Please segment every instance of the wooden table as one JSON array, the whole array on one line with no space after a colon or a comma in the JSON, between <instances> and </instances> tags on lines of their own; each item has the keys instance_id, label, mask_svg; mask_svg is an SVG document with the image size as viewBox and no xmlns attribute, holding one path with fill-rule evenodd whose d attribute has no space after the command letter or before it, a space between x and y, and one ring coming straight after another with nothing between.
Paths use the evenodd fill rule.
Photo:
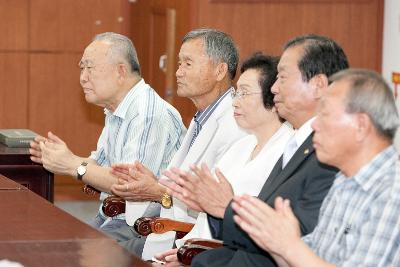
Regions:
<instances>
[{"instance_id":1,"label":"wooden table","mask_svg":"<svg viewBox=\"0 0 400 267\"><path fill-rule=\"evenodd\" d=\"M52 203L54 199L54 175L46 170L40 165L33 163L30 159L29 149L25 148L10 148L0 143L0 174L4 175L9 178L23 185Z\"/></svg>"},{"instance_id":2,"label":"wooden table","mask_svg":"<svg viewBox=\"0 0 400 267\"><path fill-rule=\"evenodd\" d=\"M5 177L0 175L0 259L6 259L19 262L26 266L55 266L59 267L66 266L151 266L125 250L114 241L102 233L78 220L37 195Z\"/></svg>"}]
</instances>

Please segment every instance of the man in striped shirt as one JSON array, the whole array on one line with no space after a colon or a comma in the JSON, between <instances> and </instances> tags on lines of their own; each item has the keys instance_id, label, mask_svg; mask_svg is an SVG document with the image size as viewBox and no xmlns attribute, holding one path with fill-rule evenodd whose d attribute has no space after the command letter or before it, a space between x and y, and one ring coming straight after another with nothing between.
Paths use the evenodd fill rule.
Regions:
<instances>
[{"instance_id":1,"label":"man in striped shirt","mask_svg":"<svg viewBox=\"0 0 400 267\"><path fill-rule=\"evenodd\" d=\"M49 131L48 138L39 137L32 143L30 151L32 160L38 163L42 163L45 168L53 173L71 176L88 184L101 191L101 201L111 192L111 185L117 183L117 177L113 176L110 171L113 164L120 163L131 163L137 160L157 174L167 167L173 156L180 146L183 137L186 131L178 111L161 98L140 76L140 67L135 48L129 38L115 33L104 33L96 36L93 41L85 50L79 65L81 70L80 81L87 102L103 107L105 114L105 125L98 141L97 148L88 158L80 157L72 153L61 139ZM100 206L99 212L92 225L105 231L119 226L125 219L124 213L109 219L103 212Z\"/></svg>"}]
</instances>

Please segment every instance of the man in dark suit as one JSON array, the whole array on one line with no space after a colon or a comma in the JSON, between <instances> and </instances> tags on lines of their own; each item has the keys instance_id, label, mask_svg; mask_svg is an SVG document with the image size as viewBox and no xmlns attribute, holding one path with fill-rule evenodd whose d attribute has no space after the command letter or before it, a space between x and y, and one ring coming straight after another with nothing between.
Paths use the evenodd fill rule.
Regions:
<instances>
[{"instance_id":1,"label":"man in dark suit","mask_svg":"<svg viewBox=\"0 0 400 267\"><path fill-rule=\"evenodd\" d=\"M294 212L299 219L301 231L303 235L311 232L317 223L319 208L333 181L337 169L318 163L312 143L313 130L311 124L316 114L317 106L322 91L328 87L328 78L331 74L348 67L347 59L341 47L332 40L322 36L309 35L297 37L286 44L278 66L278 78L273 87L275 106L280 116L290 122L296 130L294 136L285 147L284 153L275 166L263 187L258 197L265 202L273 206L276 197L280 196L286 199L290 199ZM277 266L271 256L256 245L247 234L236 225L233 219L234 212L229 204L225 209L224 218L219 223L213 218L209 219L210 228L214 237L223 237L224 247L199 254L194 259L191 266ZM197 202L209 214L218 213L210 207L208 211L204 203L212 203L212 198L206 199L201 195L196 195L192 190L190 194L184 194L185 187L194 188L202 186L201 179L191 179L189 175L184 182L180 183L181 188L182 201ZM216 194L215 198L223 197Z\"/></svg>"},{"instance_id":2,"label":"man in dark suit","mask_svg":"<svg viewBox=\"0 0 400 267\"><path fill-rule=\"evenodd\" d=\"M335 72L348 67L347 59L341 48L334 41L318 36L301 36L287 43L278 66L278 78L271 91L275 94L274 101L280 116L289 121L296 130L295 136L297 148L290 159L290 148L286 149L283 156L275 166L259 195L260 199L272 206L277 195L290 199L295 213L299 218L302 234L311 233L317 222L318 212L322 201L331 185L334 178L335 170L318 162L312 143L312 130L310 125L316 113L317 104L322 90L326 89L328 85L328 77ZM275 262L269 254L262 250L252 241L248 235L237 226L233 220L234 212L229 204L224 215L222 231L224 247L199 254L194 259L192 266L276 266Z\"/></svg>"}]
</instances>

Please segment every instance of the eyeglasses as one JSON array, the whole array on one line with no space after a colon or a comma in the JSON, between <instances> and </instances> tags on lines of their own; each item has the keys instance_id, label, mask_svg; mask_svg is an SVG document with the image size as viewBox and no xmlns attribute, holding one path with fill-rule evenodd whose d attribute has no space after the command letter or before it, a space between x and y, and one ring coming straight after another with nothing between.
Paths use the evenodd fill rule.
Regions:
<instances>
[{"instance_id":1,"label":"eyeglasses","mask_svg":"<svg viewBox=\"0 0 400 267\"><path fill-rule=\"evenodd\" d=\"M241 99L246 96L256 94L260 94L263 92L249 92L237 90L232 89L230 93L231 93L231 95L232 99L239 98L237 99Z\"/></svg>"}]
</instances>

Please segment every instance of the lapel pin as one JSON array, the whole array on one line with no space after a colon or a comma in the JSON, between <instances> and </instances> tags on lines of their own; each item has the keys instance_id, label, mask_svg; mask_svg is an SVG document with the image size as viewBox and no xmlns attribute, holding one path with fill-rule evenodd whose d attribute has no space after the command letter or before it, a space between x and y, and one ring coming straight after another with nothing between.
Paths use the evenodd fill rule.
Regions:
<instances>
[{"instance_id":1,"label":"lapel pin","mask_svg":"<svg viewBox=\"0 0 400 267\"><path fill-rule=\"evenodd\" d=\"M308 152L310 152L308 148L304 150L304 154L306 155L310 153Z\"/></svg>"}]
</instances>

